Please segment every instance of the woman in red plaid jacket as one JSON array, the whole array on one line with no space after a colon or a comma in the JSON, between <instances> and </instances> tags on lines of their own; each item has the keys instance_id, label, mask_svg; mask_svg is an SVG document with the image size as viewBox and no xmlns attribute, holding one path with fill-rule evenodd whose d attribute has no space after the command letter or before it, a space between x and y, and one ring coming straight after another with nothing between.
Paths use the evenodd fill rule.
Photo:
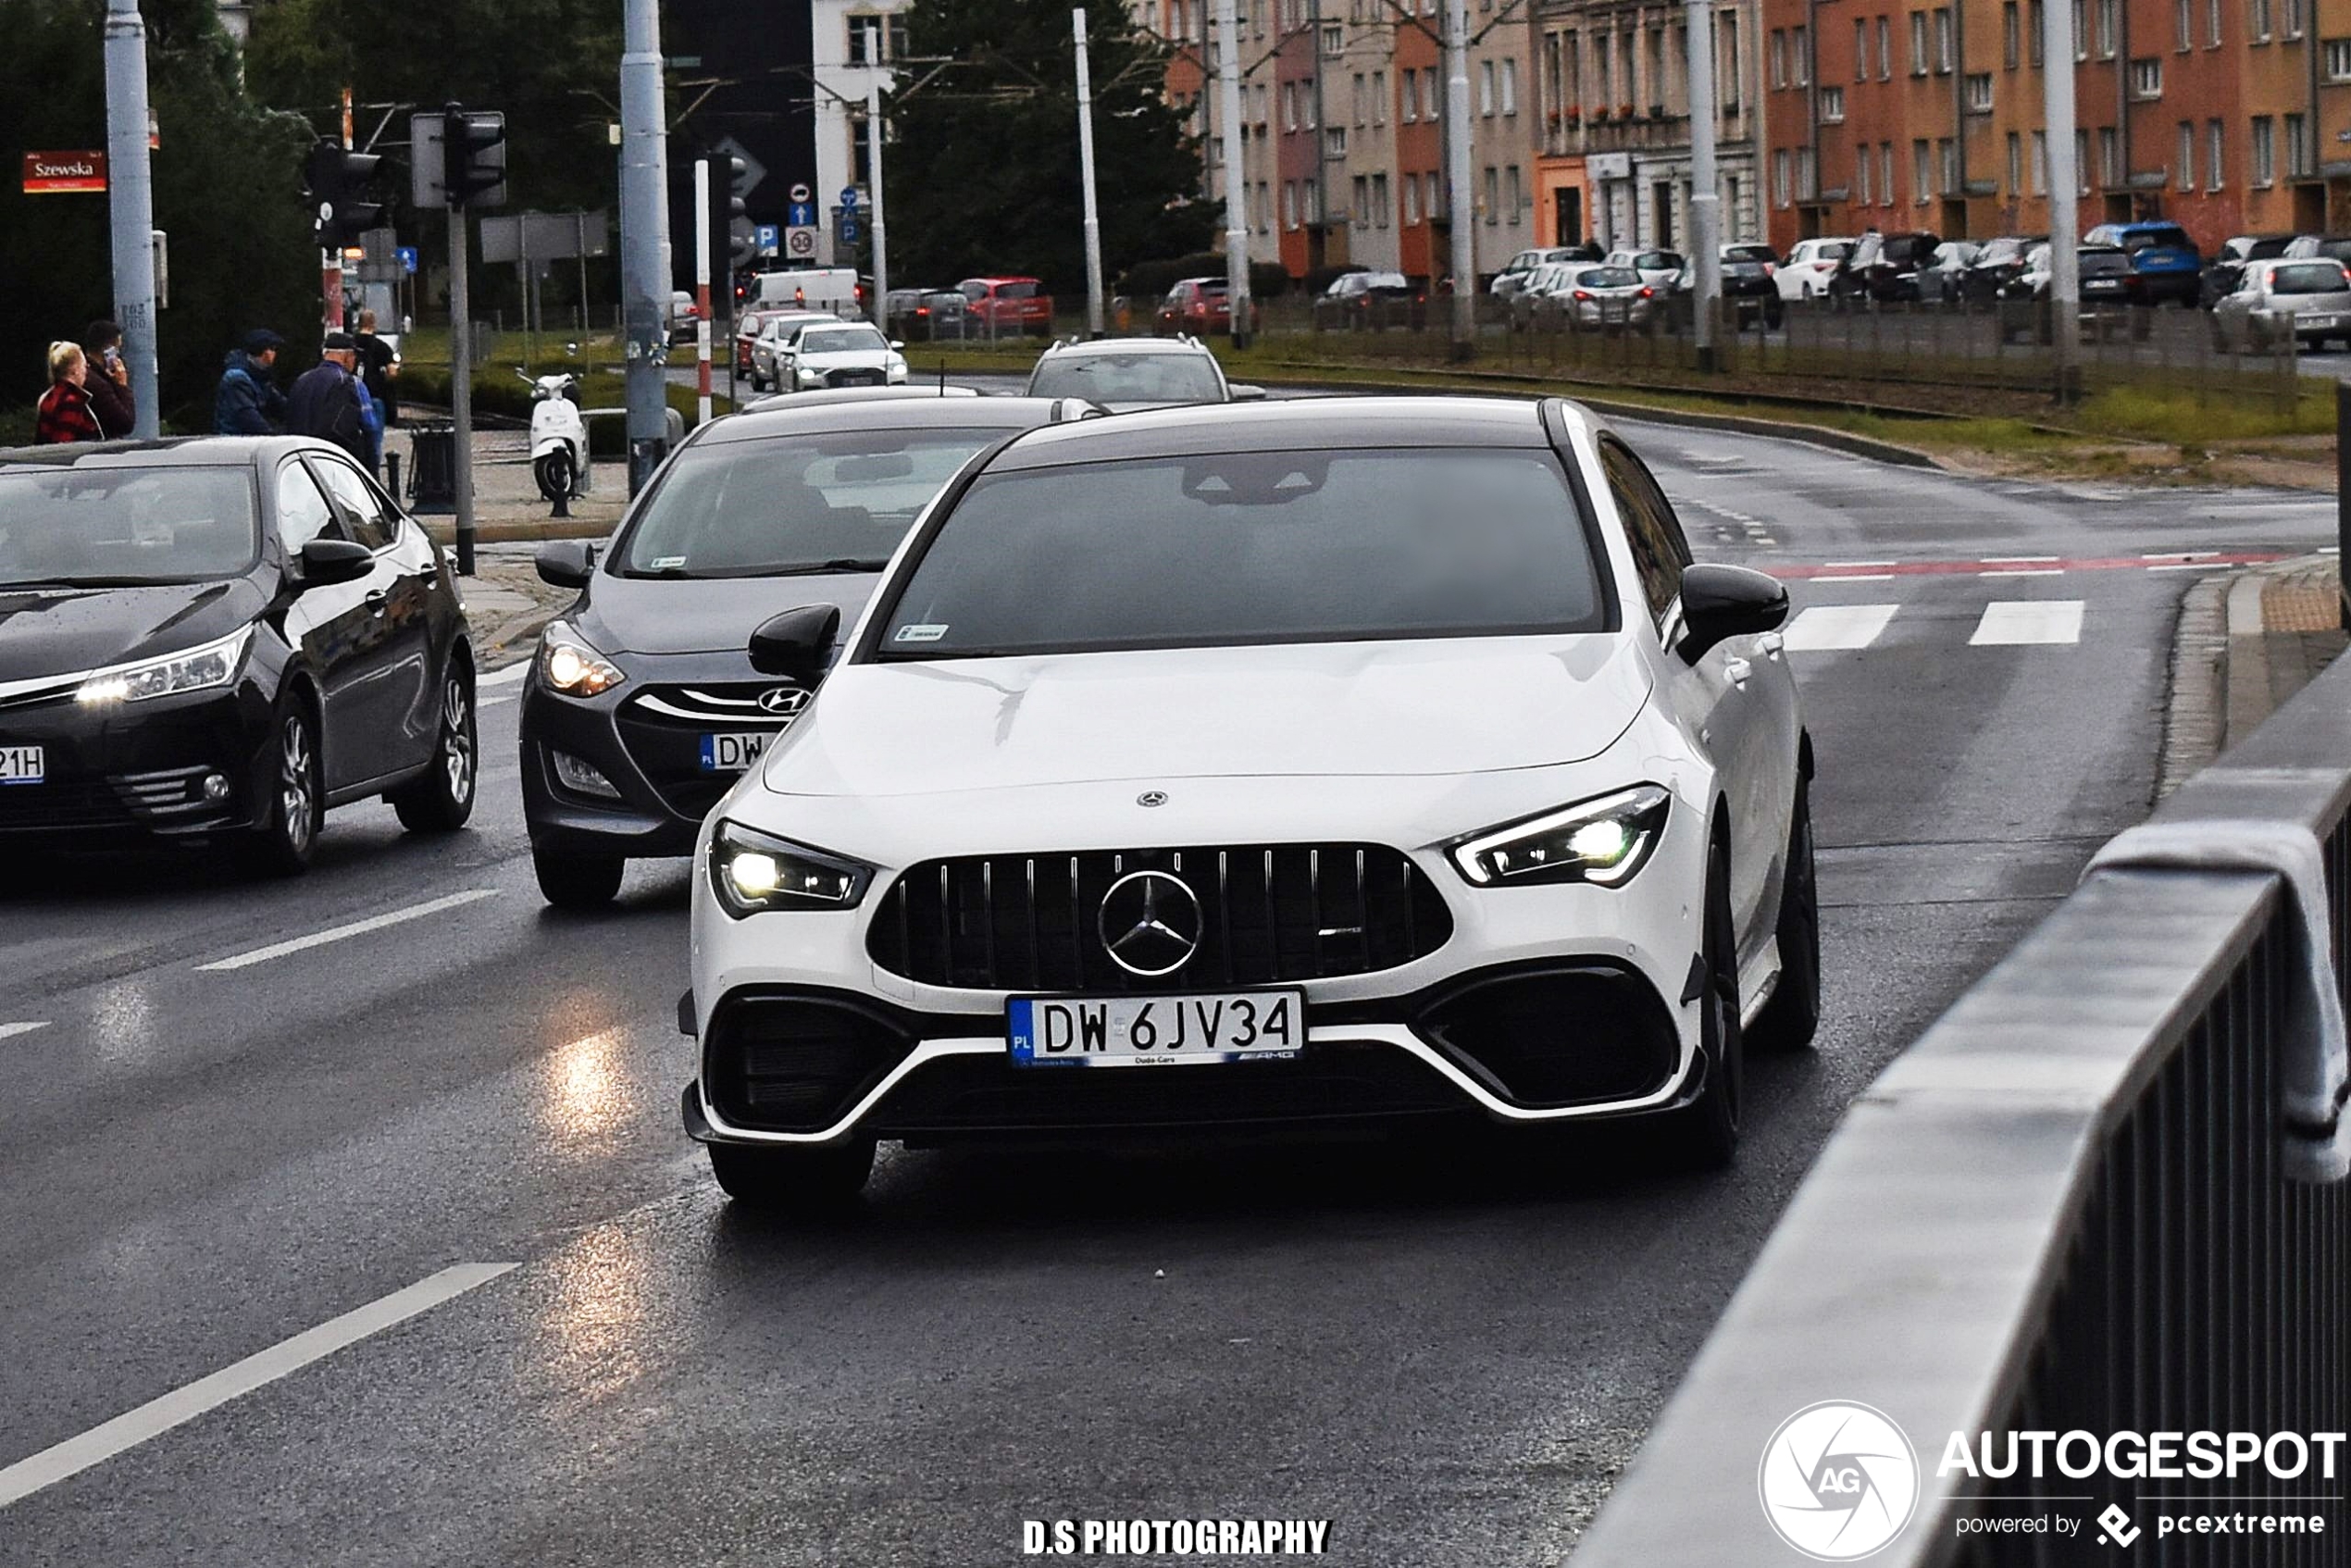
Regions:
<instances>
[{"instance_id":1,"label":"woman in red plaid jacket","mask_svg":"<svg viewBox=\"0 0 2351 1568\"><path fill-rule=\"evenodd\" d=\"M34 437L35 444L57 443L105 439L85 386L89 365L81 348L69 342L52 342L47 355L51 384L38 404Z\"/></svg>"}]
</instances>

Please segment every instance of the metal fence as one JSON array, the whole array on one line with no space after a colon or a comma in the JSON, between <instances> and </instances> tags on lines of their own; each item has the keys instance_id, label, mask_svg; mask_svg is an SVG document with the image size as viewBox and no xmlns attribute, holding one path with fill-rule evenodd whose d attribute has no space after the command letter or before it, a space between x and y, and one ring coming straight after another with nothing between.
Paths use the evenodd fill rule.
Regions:
<instances>
[{"instance_id":1,"label":"metal fence","mask_svg":"<svg viewBox=\"0 0 2351 1568\"><path fill-rule=\"evenodd\" d=\"M1987 1568L2121 1558L2169 1565L2340 1563L2351 1560L2350 1451L2338 1450L2332 1476L2278 1480L2260 1469L2230 1482L2046 1475L1991 1482L1939 1473L1950 1433L2343 1433L2351 1420L2351 1183L2296 1180L2286 1157L2298 1145L2279 1107L2300 939L2279 876L2232 870L2099 869L1855 1101L1574 1561L1578 1568L1755 1568L1802 1562L1767 1522L1762 1462L1782 1423L1819 1400L1855 1401L1886 1413L1910 1436L1919 1463L1916 1515L1871 1562L1888 1568ZM2316 832L2325 850L2334 989L2346 973L2346 809L2351 807L2351 661L2339 662L2241 746L2182 787L2155 816L2208 838L2243 823L2292 824ZM2324 1534L2163 1534L2163 1514L2228 1513L2318 1515ZM1987 1532L2001 1521L2064 1513L2082 1521L2079 1536Z\"/></svg>"}]
</instances>

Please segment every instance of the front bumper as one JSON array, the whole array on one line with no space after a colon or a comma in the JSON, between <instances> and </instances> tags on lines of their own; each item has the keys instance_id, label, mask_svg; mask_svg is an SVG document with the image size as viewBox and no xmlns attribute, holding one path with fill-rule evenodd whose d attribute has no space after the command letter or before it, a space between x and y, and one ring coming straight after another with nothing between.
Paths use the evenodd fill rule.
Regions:
<instances>
[{"instance_id":1,"label":"front bumper","mask_svg":"<svg viewBox=\"0 0 2351 1568\"><path fill-rule=\"evenodd\" d=\"M248 675L230 688L87 710L67 696L0 706L0 747L39 746L45 756L44 781L0 785L0 845L124 848L143 842L199 840L210 835L243 829L260 817L274 780L270 698L256 680Z\"/></svg>"}]
</instances>

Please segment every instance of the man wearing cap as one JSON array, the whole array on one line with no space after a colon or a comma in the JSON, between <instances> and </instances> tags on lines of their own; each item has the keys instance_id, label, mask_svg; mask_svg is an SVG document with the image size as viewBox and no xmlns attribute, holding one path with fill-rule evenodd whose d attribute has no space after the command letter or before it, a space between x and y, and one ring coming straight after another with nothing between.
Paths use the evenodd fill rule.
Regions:
<instances>
[{"instance_id":1,"label":"man wearing cap","mask_svg":"<svg viewBox=\"0 0 2351 1568\"><path fill-rule=\"evenodd\" d=\"M266 435L280 433L288 404L271 378L271 368L284 339L265 328L247 332L240 347L229 351L216 395L215 433L228 435Z\"/></svg>"},{"instance_id":2,"label":"man wearing cap","mask_svg":"<svg viewBox=\"0 0 2351 1568\"><path fill-rule=\"evenodd\" d=\"M366 467L372 467L372 444L369 429L369 405L355 373L357 358L357 344L348 333L333 330L324 338L320 363L299 378L292 388L286 422L288 434L314 437L341 447Z\"/></svg>"}]
</instances>

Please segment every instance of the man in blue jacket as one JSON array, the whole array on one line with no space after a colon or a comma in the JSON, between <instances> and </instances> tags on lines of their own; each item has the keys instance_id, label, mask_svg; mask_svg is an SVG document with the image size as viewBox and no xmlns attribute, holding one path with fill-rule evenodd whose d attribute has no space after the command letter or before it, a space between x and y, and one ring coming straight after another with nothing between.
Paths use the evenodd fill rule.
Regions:
<instances>
[{"instance_id":1,"label":"man in blue jacket","mask_svg":"<svg viewBox=\"0 0 2351 1568\"><path fill-rule=\"evenodd\" d=\"M273 382L270 370L284 339L265 328L247 333L241 346L229 352L216 395L215 433L228 435L268 435L281 432L287 401Z\"/></svg>"},{"instance_id":2,"label":"man in blue jacket","mask_svg":"<svg viewBox=\"0 0 2351 1568\"><path fill-rule=\"evenodd\" d=\"M369 429L371 404L355 375L356 343L348 334L336 330L325 336L320 363L296 380L290 395L286 421L287 433L321 439L341 447L363 465L372 467L373 445Z\"/></svg>"}]
</instances>

